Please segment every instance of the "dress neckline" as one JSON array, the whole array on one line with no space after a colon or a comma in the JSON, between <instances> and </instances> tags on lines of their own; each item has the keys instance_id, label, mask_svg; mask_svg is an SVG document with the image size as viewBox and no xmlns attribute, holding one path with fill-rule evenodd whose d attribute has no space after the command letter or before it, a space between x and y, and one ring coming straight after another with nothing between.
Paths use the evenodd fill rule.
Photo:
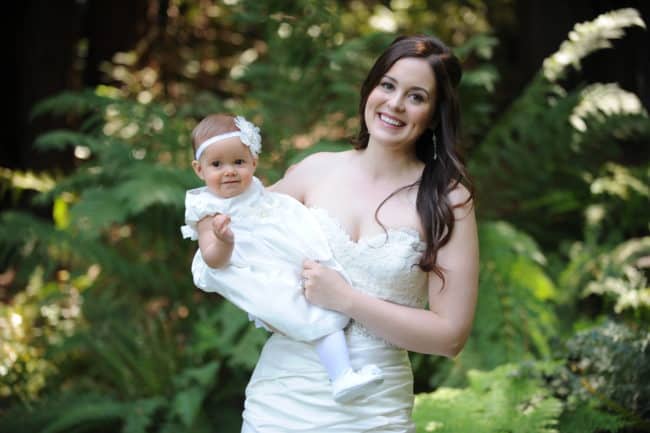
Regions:
<instances>
[{"instance_id":1,"label":"dress neckline","mask_svg":"<svg viewBox=\"0 0 650 433\"><path fill-rule=\"evenodd\" d=\"M412 227L407 226L399 227L387 227L385 233L384 231L359 237L357 240L353 239L343 225L339 218L331 214L327 209L316 206L307 206L312 211L318 212L326 216L343 235L348 242L356 246L371 243L372 241L381 237L386 237L391 238L391 235L400 235L408 237L415 241L422 246L426 244L422 239L418 230Z\"/></svg>"}]
</instances>

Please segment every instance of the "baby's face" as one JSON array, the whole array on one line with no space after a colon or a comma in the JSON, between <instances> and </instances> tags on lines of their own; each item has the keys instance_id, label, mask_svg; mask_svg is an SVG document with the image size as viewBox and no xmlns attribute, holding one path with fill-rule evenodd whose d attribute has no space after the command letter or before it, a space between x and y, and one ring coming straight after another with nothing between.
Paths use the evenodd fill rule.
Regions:
<instances>
[{"instance_id":1,"label":"baby's face","mask_svg":"<svg viewBox=\"0 0 650 433\"><path fill-rule=\"evenodd\" d=\"M192 165L198 177L203 179L209 190L221 198L228 198L236 196L245 191L251 183L258 162L252 155L248 147L241 142L239 137L232 137L209 145L202 154L199 161L193 161Z\"/></svg>"}]
</instances>

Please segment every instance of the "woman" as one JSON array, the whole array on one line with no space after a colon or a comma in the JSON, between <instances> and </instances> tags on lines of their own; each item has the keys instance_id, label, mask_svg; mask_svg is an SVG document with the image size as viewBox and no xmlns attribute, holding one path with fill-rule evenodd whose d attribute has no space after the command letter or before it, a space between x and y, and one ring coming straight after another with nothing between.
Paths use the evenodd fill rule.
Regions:
<instances>
[{"instance_id":1,"label":"woman","mask_svg":"<svg viewBox=\"0 0 650 433\"><path fill-rule=\"evenodd\" d=\"M312 209L325 231L334 254L352 281L350 285L335 271L310 260L303 264L304 295L311 303L343 313L353 319L346 331L353 366L374 363L384 371L384 381L378 392L367 398L342 405L332 400L327 377L312 346L275 333L266 343L247 389L242 433L416 432L411 419L413 400L413 378L407 351L454 357L460 352L470 332L477 298L478 244L471 190L463 166L456 155L459 115L456 89L462 76L459 62L444 44L431 36L398 37L377 60L361 88L360 114L361 128L354 151L313 154L292 168L271 190L291 195Z\"/></svg>"}]
</instances>

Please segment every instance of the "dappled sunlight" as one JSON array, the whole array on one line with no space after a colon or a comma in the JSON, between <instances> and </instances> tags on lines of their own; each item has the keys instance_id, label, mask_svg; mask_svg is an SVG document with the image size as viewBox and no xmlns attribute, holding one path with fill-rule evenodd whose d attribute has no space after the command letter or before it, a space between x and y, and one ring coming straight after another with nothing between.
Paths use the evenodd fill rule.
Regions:
<instances>
[{"instance_id":1,"label":"dappled sunlight","mask_svg":"<svg viewBox=\"0 0 650 433\"><path fill-rule=\"evenodd\" d=\"M38 173L27 171L12 170L4 167L0 167L0 179L8 182L9 186L13 189L32 190L40 192L45 192L51 190L56 184L55 180L49 173Z\"/></svg>"},{"instance_id":2,"label":"dappled sunlight","mask_svg":"<svg viewBox=\"0 0 650 433\"><path fill-rule=\"evenodd\" d=\"M0 398L15 395L27 402L36 399L46 383L48 377L58 371L55 365L46 355L47 351L63 342L65 338L73 335L82 319L82 299L81 291L89 287L100 274L92 265L86 273L74 279L68 270L62 268L56 273L54 282L46 281L42 268L37 268L31 276L28 286L14 298L12 303L8 305L0 304Z\"/></svg>"},{"instance_id":3,"label":"dappled sunlight","mask_svg":"<svg viewBox=\"0 0 650 433\"><path fill-rule=\"evenodd\" d=\"M629 199L631 194L637 194L650 200L650 186L642 180L633 175L630 169L618 164L612 163L607 163L604 167L603 174L592 181L590 187L591 193L595 195L608 195L617 197L624 200Z\"/></svg>"},{"instance_id":4,"label":"dappled sunlight","mask_svg":"<svg viewBox=\"0 0 650 433\"><path fill-rule=\"evenodd\" d=\"M284 22L279 25L277 32L278 35L281 39L285 39L291 36L292 31L292 27L289 23L285 22Z\"/></svg>"},{"instance_id":5,"label":"dappled sunlight","mask_svg":"<svg viewBox=\"0 0 650 433\"><path fill-rule=\"evenodd\" d=\"M85 160L85 159L89 159L91 155L91 151L89 147L85 146L77 145L74 148L74 154L75 158Z\"/></svg>"},{"instance_id":6,"label":"dappled sunlight","mask_svg":"<svg viewBox=\"0 0 650 433\"><path fill-rule=\"evenodd\" d=\"M392 11L384 6L380 5L376 6L372 16L370 17L369 22L372 28L377 30L386 32L391 33L396 31L398 27L397 19L396 18Z\"/></svg>"},{"instance_id":7,"label":"dappled sunlight","mask_svg":"<svg viewBox=\"0 0 650 433\"><path fill-rule=\"evenodd\" d=\"M302 134L298 134L292 137L292 144L297 149L306 149L323 140L334 141L342 141L351 136L354 129L349 127L344 123L345 118L343 113L334 113L330 115L321 123L316 124L308 133ZM356 122L352 122L354 123L356 127Z\"/></svg>"}]
</instances>

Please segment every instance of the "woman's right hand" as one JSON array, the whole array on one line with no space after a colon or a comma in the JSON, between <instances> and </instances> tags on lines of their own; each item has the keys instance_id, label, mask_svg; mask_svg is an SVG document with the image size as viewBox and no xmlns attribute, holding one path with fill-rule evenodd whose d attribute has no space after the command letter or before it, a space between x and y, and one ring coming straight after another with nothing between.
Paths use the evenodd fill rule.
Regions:
<instances>
[{"instance_id":1,"label":"woman's right hand","mask_svg":"<svg viewBox=\"0 0 650 433\"><path fill-rule=\"evenodd\" d=\"M234 235L230 226L231 219L228 215L224 214L216 214L212 220L212 229L215 236L221 241L225 243L234 243Z\"/></svg>"}]
</instances>

